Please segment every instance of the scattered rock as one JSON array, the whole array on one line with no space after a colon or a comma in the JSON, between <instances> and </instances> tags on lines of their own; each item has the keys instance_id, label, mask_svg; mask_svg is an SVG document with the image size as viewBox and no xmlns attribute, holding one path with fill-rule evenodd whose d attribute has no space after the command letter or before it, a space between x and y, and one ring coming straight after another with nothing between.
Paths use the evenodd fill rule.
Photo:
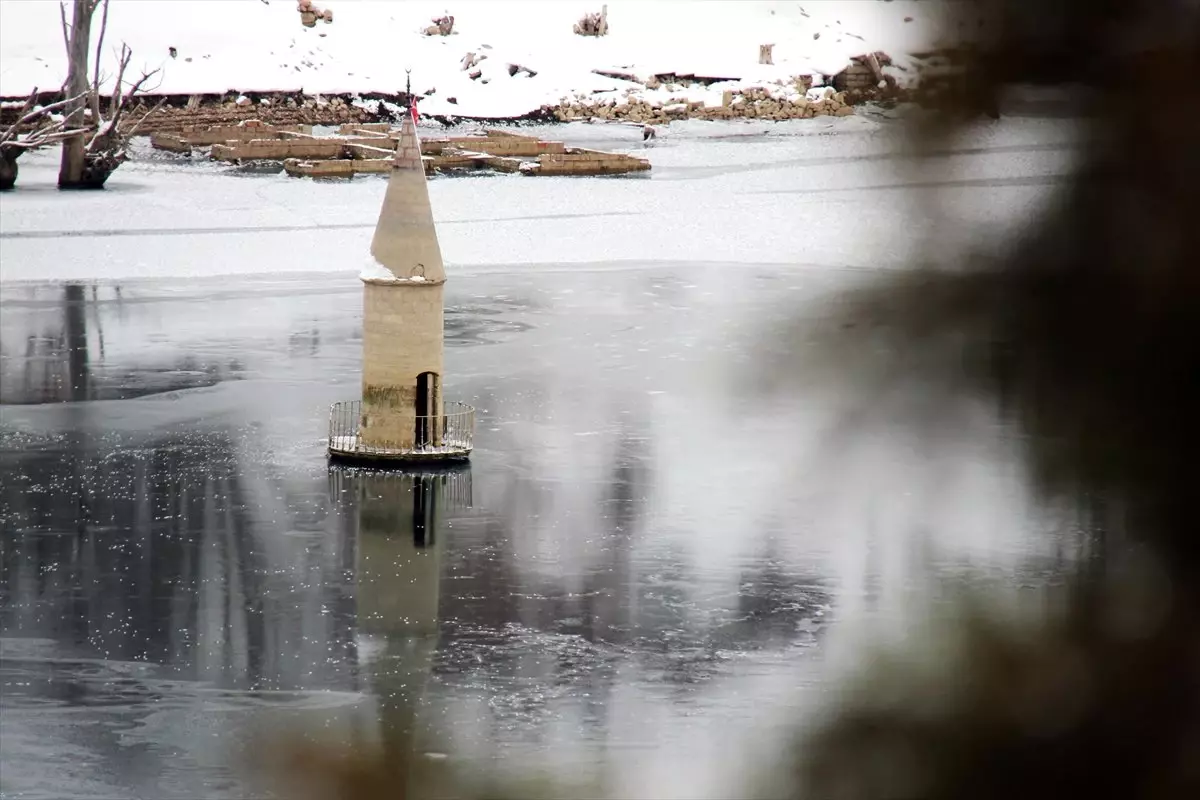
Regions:
<instances>
[{"instance_id":1,"label":"scattered rock","mask_svg":"<svg viewBox=\"0 0 1200 800\"><path fill-rule=\"evenodd\" d=\"M454 20L454 16L448 14L441 17L436 17L431 20L433 24L425 28L422 33L427 36L432 36L439 35L444 37L453 34Z\"/></svg>"},{"instance_id":2,"label":"scattered rock","mask_svg":"<svg viewBox=\"0 0 1200 800\"><path fill-rule=\"evenodd\" d=\"M583 36L604 36L608 33L607 12L607 6L605 3L599 13L587 13L575 24L574 29L575 34Z\"/></svg>"},{"instance_id":3,"label":"scattered rock","mask_svg":"<svg viewBox=\"0 0 1200 800\"><path fill-rule=\"evenodd\" d=\"M721 105L710 107L699 101L679 101L656 105L646 100L628 96L620 103L610 98L594 101L587 96L563 99L559 105L546 108L546 112L559 120L587 119L628 121L645 125L660 124L679 119L721 119L744 118L774 120L801 119L827 115L848 116L855 114L852 105L862 98L829 86L816 87L808 98L798 93L801 88L807 89L807 84L800 79L785 86L763 86L723 91Z\"/></svg>"},{"instance_id":4,"label":"scattered rock","mask_svg":"<svg viewBox=\"0 0 1200 800\"><path fill-rule=\"evenodd\" d=\"M315 6L311 0L298 0L297 9L300 14L302 26L313 28L319 20L328 24L333 22L333 15L332 10L328 9L322 10Z\"/></svg>"}]
</instances>

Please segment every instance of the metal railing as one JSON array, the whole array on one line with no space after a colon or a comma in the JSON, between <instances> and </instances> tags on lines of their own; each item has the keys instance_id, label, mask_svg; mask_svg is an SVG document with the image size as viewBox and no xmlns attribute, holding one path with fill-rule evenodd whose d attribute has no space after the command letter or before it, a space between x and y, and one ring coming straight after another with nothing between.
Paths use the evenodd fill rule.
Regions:
<instances>
[{"instance_id":1,"label":"metal railing","mask_svg":"<svg viewBox=\"0 0 1200 800\"><path fill-rule=\"evenodd\" d=\"M437 493L439 503L448 510L454 512L471 509L473 504L472 472L469 466L454 468L434 466L424 470L415 466L406 472L347 469L329 470L330 498L337 498L342 505L340 513L352 513L361 509L364 497L383 497L411 493L418 483L424 483L427 489Z\"/></svg>"},{"instance_id":2,"label":"metal railing","mask_svg":"<svg viewBox=\"0 0 1200 800\"><path fill-rule=\"evenodd\" d=\"M414 433L412 439L406 442L389 442L366 445L361 441L362 401L336 402L331 406L328 431L328 446L331 451L343 453L388 456L408 454L433 456L468 452L472 449L475 420L475 408L469 405L449 400L443 404L443 414L411 417Z\"/></svg>"}]
</instances>

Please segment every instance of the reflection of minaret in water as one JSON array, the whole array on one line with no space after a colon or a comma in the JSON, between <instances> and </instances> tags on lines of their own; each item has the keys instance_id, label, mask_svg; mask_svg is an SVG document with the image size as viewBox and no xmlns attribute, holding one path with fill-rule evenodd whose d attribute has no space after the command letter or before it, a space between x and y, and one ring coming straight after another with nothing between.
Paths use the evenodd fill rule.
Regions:
<instances>
[{"instance_id":1,"label":"reflection of minaret in water","mask_svg":"<svg viewBox=\"0 0 1200 800\"><path fill-rule=\"evenodd\" d=\"M64 305L66 319L65 328L67 342L69 386L67 396L70 401L80 401L88 399L89 391L89 364L88 341L85 318L86 309L83 288L80 284L67 284L64 289L65 294Z\"/></svg>"},{"instance_id":2,"label":"reflection of minaret in water","mask_svg":"<svg viewBox=\"0 0 1200 800\"><path fill-rule=\"evenodd\" d=\"M361 667L370 691L378 700L383 747L390 763L405 763L401 755L419 747L418 712L438 643L438 620L440 564L447 511L471 505L471 474L468 466L452 471L412 473L382 472L356 472L343 474L357 499L357 611Z\"/></svg>"}]
</instances>

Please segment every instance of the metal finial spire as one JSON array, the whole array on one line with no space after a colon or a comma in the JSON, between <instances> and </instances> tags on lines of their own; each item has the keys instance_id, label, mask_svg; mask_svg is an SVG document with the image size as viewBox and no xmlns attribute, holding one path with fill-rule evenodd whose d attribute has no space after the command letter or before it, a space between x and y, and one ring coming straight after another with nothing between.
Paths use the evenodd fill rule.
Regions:
<instances>
[{"instance_id":1,"label":"metal finial spire","mask_svg":"<svg viewBox=\"0 0 1200 800\"><path fill-rule=\"evenodd\" d=\"M406 101L409 108L411 109L413 100L411 90L411 69L406 69Z\"/></svg>"}]
</instances>

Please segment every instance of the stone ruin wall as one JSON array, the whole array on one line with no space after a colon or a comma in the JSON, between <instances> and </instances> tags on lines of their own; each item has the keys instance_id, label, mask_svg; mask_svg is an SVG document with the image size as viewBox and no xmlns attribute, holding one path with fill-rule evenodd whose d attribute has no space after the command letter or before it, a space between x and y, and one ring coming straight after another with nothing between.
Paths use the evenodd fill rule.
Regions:
<instances>
[{"instance_id":1,"label":"stone ruin wall","mask_svg":"<svg viewBox=\"0 0 1200 800\"><path fill-rule=\"evenodd\" d=\"M592 103L585 100L566 101L548 110L558 122L585 119L617 120L645 124L666 124L674 120L691 119L704 119L713 120L738 118L772 120L802 119L823 116L849 116L854 113L849 95L827 86L820 99L797 98L790 100L776 96L766 88L749 88L739 91L725 91L720 106L709 106L699 101L661 105L633 98L622 104L611 100Z\"/></svg>"},{"instance_id":2,"label":"stone ruin wall","mask_svg":"<svg viewBox=\"0 0 1200 800\"><path fill-rule=\"evenodd\" d=\"M634 98L622 104L612 101L592 102L585 98L570 98L530 113L527 118L543 121L563 121L595 118L647 124L665 124L677 119L729 119L740 118L774 120L851 115L853 106L866 100L915 100L913 92L897 89L894 80L881 87L873 69L858 59L834 78L832 87L820 100L780 97L785 86L765 86L725 92L720 107L696 102L656 104ZM354 105L351 96L308 96L297 93L249 93L245 95L231 94L169 97L165 105L146 119L139 130L147 134L157 131L175 131L187 126L224 125L254 119L277 126L363 124L387 118ZM139 98L140 102L127 117L140 120L152 98ZM802 94L808 89L809 76L797 76L790 87ZM16 111L7 107L0 112L0 125ZM652 90L663 84L653 77L644 84ZM44 102L52 102L48 93Z\"/></svg>"}]
</instances>

